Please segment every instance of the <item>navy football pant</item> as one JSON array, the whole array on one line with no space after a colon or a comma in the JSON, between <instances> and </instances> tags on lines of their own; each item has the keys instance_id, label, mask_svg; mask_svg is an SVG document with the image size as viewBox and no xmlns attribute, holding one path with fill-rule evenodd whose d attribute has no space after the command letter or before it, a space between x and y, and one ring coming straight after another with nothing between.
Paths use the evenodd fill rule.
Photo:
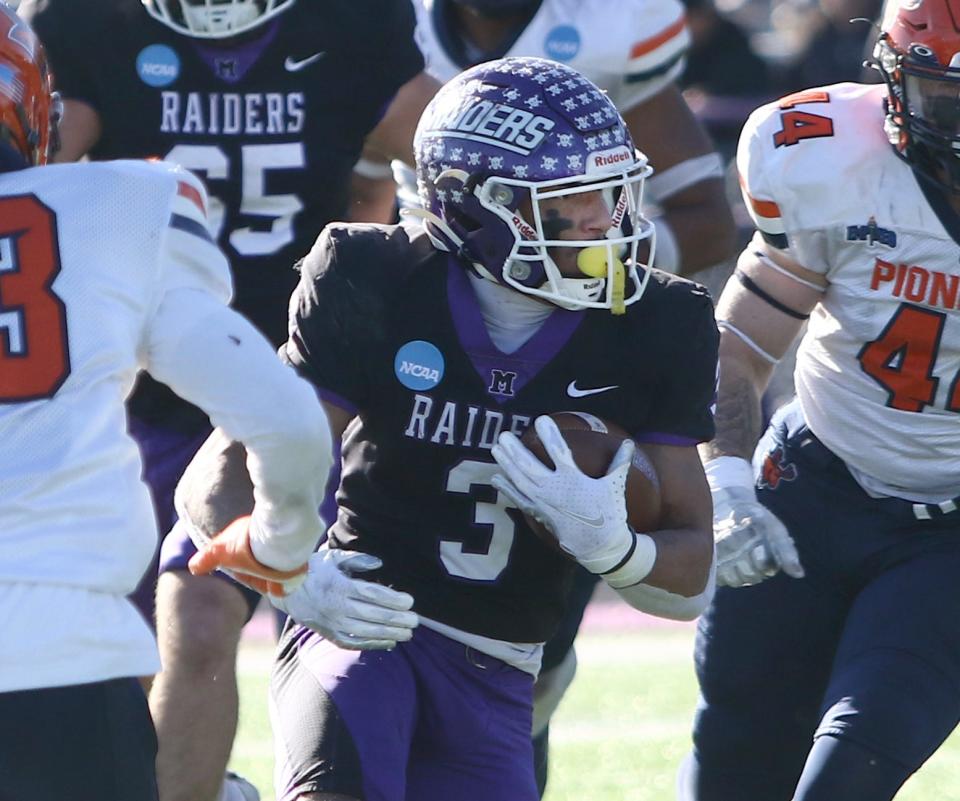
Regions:
<instances>
[{"instance_id":1,"label":"navy football pant","mask_svg":"<svg viewBox=\"0 0 960 801\"><path fill-rule=\"evenodd\" d=\"M680 797L684 801L834 801L839 797L884 801L938 748L960 720L960 513L935 513L931 520L918 520L911 502L868 497L841 463L803 424L798 408L792 404L776 416L758 450L758 496L788 527L796 541L807 576L799 581L780 574L756 587L721 588L697 627L696 664L701 695L694 726L694 750L681 772ZM855 790L836 793L860 776Z\"/></svg>"},{"instance_id":2,"label":"navy football pant","mask_svg":"<svg viewBox=\"0 0 960 801\"><path fill-rule=\"evenodd\" d=\"M144 692L137 678L126 678L73 686L0 693L0 801L157 801L157 790L155 772L157 741Z\"/></svg>"}]
</instances>

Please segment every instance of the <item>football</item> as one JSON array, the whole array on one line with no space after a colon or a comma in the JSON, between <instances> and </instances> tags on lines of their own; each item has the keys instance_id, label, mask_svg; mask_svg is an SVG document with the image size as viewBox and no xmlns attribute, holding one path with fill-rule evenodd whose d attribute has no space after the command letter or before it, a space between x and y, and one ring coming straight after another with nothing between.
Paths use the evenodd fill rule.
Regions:
<instances>
[{"instance_id":1,"label":"football","mask_svg":"<svg viewBox=\"0 0 960 801\"><path fill-rule=\"evenodd\" d=\"M615 424L586 413L568 411L549 415L557 425L570 449L576 464L584 473L594 478L605 475L616 452L625 438L631 438L627 432ZM638 444L628 473L625 496L629 523L637 532L648 532L659 529L661 505L658 476L652 463ZM530 425L521 437L521 442L549 468L554 466L537 434L534 426ZM568 556L559 546L552 533L531 517L526 516L526 520L535 533L554 549Z\"/></svg>"}]
</instances>

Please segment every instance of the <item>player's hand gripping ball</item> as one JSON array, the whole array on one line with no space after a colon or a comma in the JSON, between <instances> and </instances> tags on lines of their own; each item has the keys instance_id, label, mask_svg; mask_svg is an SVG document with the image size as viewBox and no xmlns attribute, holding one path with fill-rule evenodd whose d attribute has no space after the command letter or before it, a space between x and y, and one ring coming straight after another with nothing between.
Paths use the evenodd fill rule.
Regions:
<instances>
[{"instance_id":1,"label":"player's hand gripping ball","mask_svg":"<svg viewBox=\"0 0 960 801\"><path fill-rule=\"evenodd\" d=\"M560 412L549 415L560 430L573 455L574 461L581 471L592 478L598 478L606 474L613 458L624 439L630 438L628 433L615 424L582 412ZM648 532L659 529L661 508L660 485L658 476L652 462L638 445L627 476L625 495L628 521L636 532ZM532 425L523 434L521 441L538 459L550 468L555 467ZM572 559L568 553L560 548L554 536L543 524L525 514L525 520L534 532L553 549Z\"/></svg>"}]
</instances>

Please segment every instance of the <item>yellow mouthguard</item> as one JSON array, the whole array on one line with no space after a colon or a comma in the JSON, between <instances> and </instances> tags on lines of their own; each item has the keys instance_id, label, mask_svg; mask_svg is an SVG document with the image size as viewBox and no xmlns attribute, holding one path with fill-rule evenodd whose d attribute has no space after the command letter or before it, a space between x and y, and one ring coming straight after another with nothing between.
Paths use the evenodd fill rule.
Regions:
<instances>
[{"instance_id":1,"label":"yellow mouthguard","mask_svg":"<svg viewBox=\"0 0 960 801\"><path fill-rule=\"evenodd\" d=\"M583 249L579 253L577 259L577 267L584 274L590 277L597 278L606 277L608 268L607 257L607 248L603 246L596 246ZM620 259L613 256L613 263L611 297L611 312L617 316L625 313L624 297L625 293L625 268Z\"/></svg>"}]
</instances>

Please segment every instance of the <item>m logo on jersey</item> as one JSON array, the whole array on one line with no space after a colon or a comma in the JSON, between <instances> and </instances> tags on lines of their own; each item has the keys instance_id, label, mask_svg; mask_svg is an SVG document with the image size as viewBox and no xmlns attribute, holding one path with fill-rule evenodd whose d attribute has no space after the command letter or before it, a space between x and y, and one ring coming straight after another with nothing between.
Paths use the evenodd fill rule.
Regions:
<instances>
[{"instance_id":1,"label":"m logo on jersey","mask_svg":"<svg viewBox=\"0 0 960 801\"><path fill-rule=\"evenodd\" d=\"M160 44L154 44L143 49L136 58L136 67L138 75L143 82L152 87L159 87L168 86L176 80L180 71L180 60L175 51L169 46Z\"/></svg>"},{"instance_id":2,"label":"m logo on jersey","mask_svg":"<svg viewBox=\"0 0 960 801\"><path fill-rule=\"evenodd\" d=\"M229 82L235 82L238 78L240 65L238 59L234 57L219 57L214 60L215 70L218 77Z\"/></svg>"},{"instance_id":3,"label":"m logo on jersey","mask_svg":"<svg viewBox=\"0 0 960 801\"><path fill-rule=\"evenodd\" d=\"M491 144L518 154L529 155L544 139L546 135L556 124L553 120L506 104L473 98L466 106L459 107L440 125L443 130L429 132L425 134L459 138Z\"/></svg>"},{"instance_id":4,"label":"m logo on jersey","mask_svg":"<svg viewBox=\"0 0 960 801\"><path fill-rule=\"evenodd\" d=\"M405 343L398 351L395 357L394 366L396 376L402 385L410 389L419 391L432 389L440 383L444 374L445 364L442 353L431 343L419 339Z\"/></svg>"},{"instance_id":5,"label":"m logo on jersey","mask_svg":"<svg viewBox=\"0 0 960 801\"><path fill-rule=\"evenodd\" d=\"M897 241L897 236L895 232L878 226L874 217L870 216L867 225L851 225L846 227L846 240L851 242L866 241L869 246L878 243L890 248L896 247Z\"/></svg>"},{"instance_id":6,"label":"m logo on jersey","mask_svg":"<svg viewBox=\"0 0 960 801\"><path fill-rule=\"evenodd\" d=\"M491 370L491 380L488 389L488 393L506 396L514 396L514 383L517 377L517 372L505 371L495 368Z\"/></svg>"},{"instance_id":7,"label":"m logo on jersey","mask_svg":"<svg viewBox=\"0 0 960 801\"><path fill-rule=\"evenodd\" d=\"M766 455L763 462L759 484L761 488L777 489L781 481L794 481L797 476L797 470L794 464L783 461L783 453L781 448L777 447Z\"/></svg>"}]
</instances>

